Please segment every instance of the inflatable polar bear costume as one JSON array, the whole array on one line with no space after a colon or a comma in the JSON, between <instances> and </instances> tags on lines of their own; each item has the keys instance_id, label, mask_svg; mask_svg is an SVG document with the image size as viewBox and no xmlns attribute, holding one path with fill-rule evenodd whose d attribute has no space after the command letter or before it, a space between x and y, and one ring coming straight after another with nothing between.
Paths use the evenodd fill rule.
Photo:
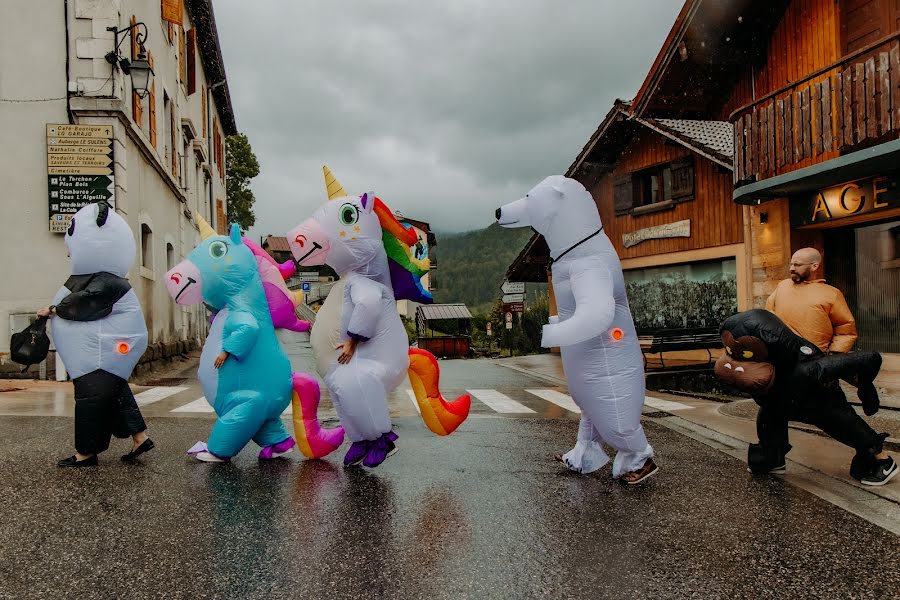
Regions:
<instances>
[{"instance_id":1,"label":"inflatable polar bear costume","mask_svg":"<svg viewBox=\"0 0 900 600\"><path fill-rule=\"evenodd\" d=\"M588 474L602 467L610 460L600 445L605 442L617 451L613 466L613 478L640 469L653 454L640 422L645 389L643 360L627 299L621 266L613 245L602 230L602 224L593 198L579 182L562 176L552 176L545 179L522 198L497 209L496 214L499 225L510 228L530 226L545 237L550 249L553 277L552 281L558 312L543 329L542 347L560 347L569 390L582 412L576 446L562 457L568 469Z\"/></svg>"}]
</instances>

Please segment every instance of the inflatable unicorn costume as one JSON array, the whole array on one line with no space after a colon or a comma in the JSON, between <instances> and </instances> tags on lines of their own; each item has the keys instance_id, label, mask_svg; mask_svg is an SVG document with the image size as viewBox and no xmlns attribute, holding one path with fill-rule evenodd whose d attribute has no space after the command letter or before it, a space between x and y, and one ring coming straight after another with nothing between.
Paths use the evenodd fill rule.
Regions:
<instances>
[{"instance_id":1,"label":"inflatable unicorn costume","mask_svg":"<svg viewBox=\"0 0 900 600\"><path fill-rule=\"evenodd\" d=\"M435 358L423 350L409 348L407 336L396 308L396 300L402 298L430 301L430 295L424 296L415 268L428 267L410 262L410 246L416 243L415 235L399 223L387 206L370 193L349 197L333 179L329 189L329 201L308 219L288 233L288 241L298 266L329 265L340 275L343 285L340 326L337 343L355 339L359 344L350 361L342 365L332 347L324 378L339 417L352 444L344 460L345 465L377 466L395 451L397 435L393 432L387 404L387 395L409 374L423 418L430 429L440 435L448 435L468 417L470 398L466 394L452 402L444 401L438 389L439 372Z\"/></svg>"},{"instance_id":2,"label":"inflatable unicorn costume","mask_svg":"<svg viewBox=\"0 0 900 600\"><path fill-rule=\"evenodd\" d=\"M205 395L219 417L206 444L200 441L189 453L206 462L221 462L235 456L251 439L261 446L260 458L274 458L289 453L295 444L281 423L281 414L293 400L295 431L303 454L309 458L321 457L336 449L343 441L343 429L321 430L315 416L318 402L318 385L310 376L292 375L289 361L275 335L273 313L281 325L296 330L308 330L309 324L297 320L293 313L292 300L274 263L269 259L256 256L244 242L236 225L232 225L231 236L218 236L202 218L198 218L203 241L187 258L165 274L167 289L178 304L188 305L202 302L216 313L202 352L198 374Z\"/></svg>"}]
</instances>

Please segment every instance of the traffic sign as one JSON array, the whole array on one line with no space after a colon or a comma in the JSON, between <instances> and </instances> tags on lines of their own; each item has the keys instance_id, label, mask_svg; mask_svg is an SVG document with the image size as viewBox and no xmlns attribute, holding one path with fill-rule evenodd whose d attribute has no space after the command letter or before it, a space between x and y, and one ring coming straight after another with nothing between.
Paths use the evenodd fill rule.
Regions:
<instances>
[{"instance_id":1,"label":"traffic sign","mask_svg":"<svg viewBox=\"0 0 900 600\"><path fill-rule=\"evenodd\" d=\"M503 310L504 312L524 314L524 303L518 302L520 303L503 303Z\"/></svg>"},{"instance_id":2,"label":"traffic sign","mask_svg":"<svg viewBox=\"0 0 900 600\"><path fill-rule=\"evenodd\" d=\"M318 272L298 272L297 275L301 282L314 282L319 280L320 276Z\"/></svg>"},{"instance_id":3,"label":"traffic sign","mask_svg":"<svg viewBox=\"0 0 900 600\"><path fill-rule=\"evenodd\" d=\"M525 300L525 293L516 293L514 294L507 294L502 297L502 303L523 303Z\"/></svg>"},{"instance_id":4,"label":"traffic sign","mask_svg":"<svg viewBox=\"0 0 900 600\"><path fill-rule=\"evenodd\" d=\"M505 294L525 294L525 282L513 282L505 281L501 286L501 291Z\"/></svg>"},{"instance_id":5,"label":"traffic sign","mask_svg":"<svg viewBox=\"0 0 900 600\"><path fill-rule=\"evenodd\" d=\"M505 316L506 329L512 329L512 312L507 312L506 311Z\"/></svg>"},{"instance_id":6,"label":"traffic sign","mask_svg":"<svg viewBox=\"0 0 900 600\"><path fill-rule=\"evenodd\" d=\"M104 201L115 207L115 196L113 130L112 125L86 125L48 124L46 128L47 138L47 148L49 228L51 232L65 232L72 215L88 204Z\"/></svg>"},{"instance_id":7,"label":"traffic sign","mask_svg":"<svg viewBox=\"0 0 900 600\"><path fill-rule=\"evenodd\" d=\"M305 281L301 283L301 287L303 292L308 292L311 290L311 286L310 282L305 282Z\"/></svg>"}]
</instances>

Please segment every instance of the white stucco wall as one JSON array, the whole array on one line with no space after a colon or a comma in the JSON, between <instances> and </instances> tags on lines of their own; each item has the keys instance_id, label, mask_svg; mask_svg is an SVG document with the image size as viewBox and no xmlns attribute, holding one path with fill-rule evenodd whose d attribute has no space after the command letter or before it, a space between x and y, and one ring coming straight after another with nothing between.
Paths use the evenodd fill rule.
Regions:
<instances>
[{"instance_id":1,"label":"white stucco wall","mask_svg":"<svg viewBox=\"0 0 900 600\"><path fill-rule=\"evenodd\" d=\"M178 44L167 41L167 24L160 19L160 0L68 0L69 85L66 79L66 23L63 1L0 0L0 99L41 99L65 97L67 88L78 91L68 100L76 124L111 124L114 129L116 207L132 227L139 249L129 278L143 306L152 343L194 339L205 333L205 308L177 308L167 294L161 277L167 269L166 243L172 243L177 263L200 241L193 216L199 214L215 225L215 215L210 213L209 189L215 198L225 201L225 188L207 140L202 138L202 90L209 88L199 53L196 58L197 91L188 97L185 85L179 81ZM48 232L48 206L46 124L69 123L66 99L23 103L0 102L0 130L4 144L4 160L0 162L0 179L3 183L0 205L0 328L0 361L8 351L10 314L31 313L48 303L70 273L62 236ZM102 57L113 48L113 37L107 26L128 27L132 14L148 25L146 47L154 56L157 136L155 147L149 143L149 97L143 100L143 123L133 122L130 79L112 68ZM168 94L174 109L177 153L184 155L185 129L194 131L207 161L196 155L192 141L178 168L188 176L173 177L170 158L166 154L166 116L163 97ZM141 267L141 223L151 224L150 268ZM212 117L218 114L209 92L207 137L212 137ZM126 38L119 49L123 56L130 57L130 38ZM193 27L185 10L184 30Z\"/></svg>"}]
</instances>

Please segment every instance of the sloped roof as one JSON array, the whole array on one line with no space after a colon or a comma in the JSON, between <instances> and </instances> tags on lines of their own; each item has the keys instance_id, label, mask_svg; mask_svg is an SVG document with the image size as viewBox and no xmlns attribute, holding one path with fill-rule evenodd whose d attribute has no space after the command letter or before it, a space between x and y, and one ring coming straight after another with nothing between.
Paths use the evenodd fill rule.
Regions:
<instances>
[{"instance_id":1,"label":"sloped roof","mask_svg":"<svg viewBox=\"0 0 900 600\"><path fill-rule=\"evenodd\" d=\"M430 305L424 305L417 308L426 320L464 319L471 319L472 316L465 304L434 304Z\"/></svg>"},{"instance_id":2,"label":"sloped roof","mask_svg":"<svg viewBox=\"0 0 900 600\"><path fill-rule=\"evenodd\" d=\"M272 252L291 252L290 246L286 237L276 236L269 235L262 245Z\"/></svg>"},{"instance_id":3,"label":"sloped roof","mask_svg":"<svg viewBox=\"0 0 900 600\"><path fill-rule=\"evenodd\" d=\"M691 150L730 169L733 169L733 127L731 123L722 121L684 120L666 119L634 118L645 126L677 142Z\"/></svg>"},{"instance_id":4,"label":"sloped roof","mask_svg":"<svg viewBox=\"0 0 900 600\"><path fill-rule=\"evenodd\" d=\"M237 134L237 129L227 81L212 3L212 0L187 0L186 5L192 22L197 30L197 48L201 58L205 73L211 87L221 82L221 85L212 90L213 97L220 114L222 127L226 136Z\"/></svg>"}]
</instances>

